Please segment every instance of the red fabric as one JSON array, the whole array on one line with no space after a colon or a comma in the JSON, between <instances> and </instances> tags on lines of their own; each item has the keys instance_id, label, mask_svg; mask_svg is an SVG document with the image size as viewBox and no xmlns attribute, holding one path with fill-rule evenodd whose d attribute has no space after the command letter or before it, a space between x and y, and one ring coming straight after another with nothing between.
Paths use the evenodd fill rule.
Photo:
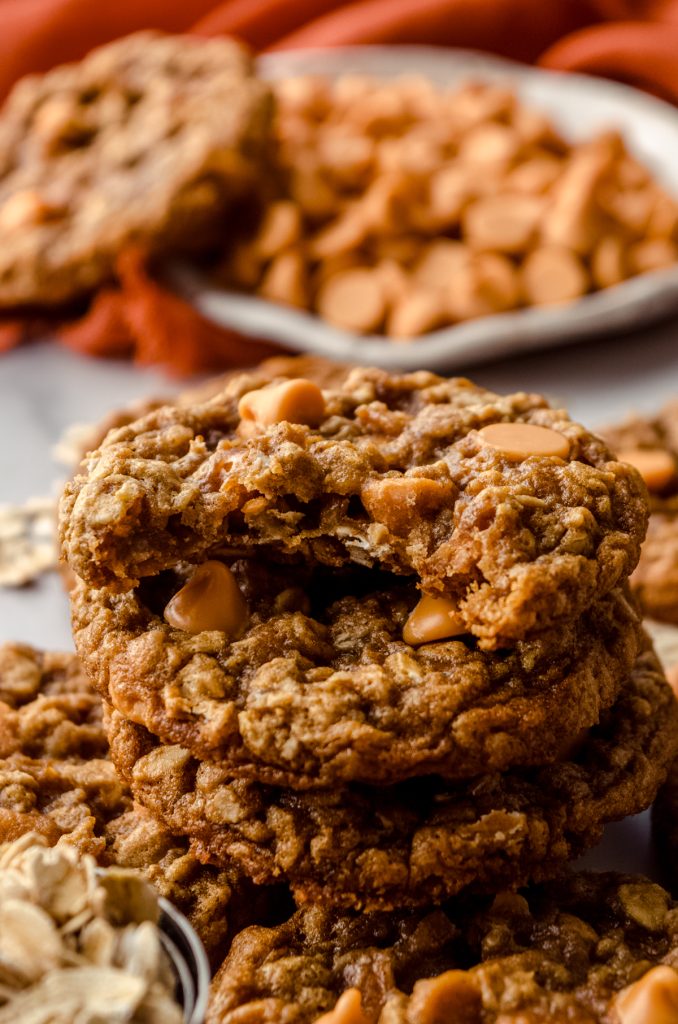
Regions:
<instances>
[{"instance_id":1,"label":"red fabric","mask_svg":"<svg viewBox=\"0 0 678 1024\"><path fill-rule=\"evenodd\" d=\"M221 0L102 0L0 0L0 96L5 95L19 76L80 57L95 45L135 30L154 27L168 31L193 31L201 35L235 34L259 51L298 47L397 42L463 46L499 53L552 68L598 74L630 82L678 103L678 0ZM140 363L163 362L177 374L252 361L272 351L268 344L247 341L205 323L191 307L162 287L145 269L143 255L135 250L120 256L118 287L100 291L85 319L61 328L62 341L77 350L99 355L132 356ZM25 332L21 323L0 323L0 352L20 342Z\"/></svg>"}]
</instances>

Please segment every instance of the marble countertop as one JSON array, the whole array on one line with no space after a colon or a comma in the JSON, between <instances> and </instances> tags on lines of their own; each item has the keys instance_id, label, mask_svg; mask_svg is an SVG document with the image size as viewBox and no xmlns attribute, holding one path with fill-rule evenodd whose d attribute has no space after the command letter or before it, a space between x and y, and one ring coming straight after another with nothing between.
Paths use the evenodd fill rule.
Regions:
<instances>
[{"instance_id":1,"label":"marble countertop","mask_svg":"<svg viewBox=\"0 0 678 1024\"><path fill-rule=\"evenodd\" d=\"M0 358L0 502L20 503L31 497L53 494L66 471L53 460L52 450L65 428L75 422L94 422L115 408L145 396L170 394L180 387L157 371L136 369L122 362L86 360L48 341L27 345ZM670 323L640 334L572 346L463 370L463 374L496 391L535 390L567 405L574 417L593 427L618 419L632 410L650 412L668 398L678 396L678 323ZM50 648L72 649L67 603L57 575L51 574L32 587L0 590L0 642L15 640ZM651 870L647 814L607 828L602 845L584 860L588 865L635 870Z\"/></svg>"}]
</instances>

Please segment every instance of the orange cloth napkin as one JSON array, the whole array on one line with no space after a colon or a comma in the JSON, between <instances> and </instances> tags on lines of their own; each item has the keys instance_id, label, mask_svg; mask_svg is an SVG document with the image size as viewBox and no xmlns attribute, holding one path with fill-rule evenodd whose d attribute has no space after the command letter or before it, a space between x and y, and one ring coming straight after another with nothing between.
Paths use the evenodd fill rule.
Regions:
<instances>
[{"instance_id":1,"label":"orange cloth napkin","mask_svg":"<svg viewBox=\"0 0 678 1024\"><path fill-rule=\"evenodd\" d=\"M558 69L588 72L626 81L678 103L678 0L351 0L190 0L117 0L113 3L94 3L90 0L0 0L0 95L5 95L19 76L32 71L43 71L58 63L79 58L92 47L132 31L153 27L173 32L192 31L202 35L235 34L257 50L373 43L429 43L477 48ZM245 342L234 334L206 324L185 302L167 292L147 275L139 252L121 255L118 288L101 291L84 320L60 329L64 342L96 355L133 355L139 362L160 362L178 374L255 361L270 349L265 343ZM0 324L0 352L19 342L26 332L19 323Z\"/></svg>"}]
</instances>

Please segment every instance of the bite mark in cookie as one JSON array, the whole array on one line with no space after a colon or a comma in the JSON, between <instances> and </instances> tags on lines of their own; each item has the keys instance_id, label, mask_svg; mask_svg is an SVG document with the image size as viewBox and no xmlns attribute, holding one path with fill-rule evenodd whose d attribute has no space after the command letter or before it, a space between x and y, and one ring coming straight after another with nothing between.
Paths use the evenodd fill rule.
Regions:
<instances>
[{"instance_id":1,"label":"bite mark in cookie","mask_svg":"<svg viewBox=\"0 0 678 1024\"><path fill-rule=\"evenodd\" d=\"M646 491L638 474L627 464L616 462L601 441L538 396L523 393L501 397L461 379L445 380L427 372L396 376L378 370L354 370L340 386L324 391L325 416L315 427L282 420L243 439L238 404L254 391L247 375L235 380L213 402L192 408L160 410L110 435L87 462L87 473L68 484L60 507L63 550L73 570L91 585L126 589L181 562L212 559L221 550L336 567L365 566L418 577L424 592L456 601L466 630L488 649L498 649L579 617L597 599L618 584L635 567L647 520ZM508 451L485 442L489 430L513 437ZM534 454L535 436L546 437L548 454ZM525 450L525 430L532 440Z\"/></svg>"},{"instance_id":2,"label":"bite mark in cookie","mask_svg":"<svg viewBox=\"0 0 678 1024\"><path fill-rule=\"evenodd\" d=\"M94 687L122 714L169 742L181 744L200 758L220 759L231 774L295 788L321 787L351 781L385 784L435 772L453 780L517 765L547 763L584 728L591 727L614 700L633 667L640 641L638 613L620 589L599 600L580 620L504 651L483 651L466 635L410 645L404 635L420 596L414 582L369 570L345 573L241 560L230 564L250 613L243 635L234 641L221 631L191 633L174 628L161 617L168 600L196 570L192 565L157 576L122 594L111 588L93 590L80 581L71 594L75 642Z\"/></svg>"}]
</instances>

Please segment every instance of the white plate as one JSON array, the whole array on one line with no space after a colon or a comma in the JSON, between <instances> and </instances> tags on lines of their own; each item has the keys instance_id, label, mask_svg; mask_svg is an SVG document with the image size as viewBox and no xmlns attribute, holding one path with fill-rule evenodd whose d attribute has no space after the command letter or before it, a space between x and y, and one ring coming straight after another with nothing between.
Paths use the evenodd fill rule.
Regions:
<instances>
[{"instance_id":1,"label":"white plate","mask_svg":"<svg viewBox=\"0 0 678 1024\"><path fill-rule=\"evenodd\" d=\"M359 336L327 325L316 316L220 288L187 266L172 268L171 278L207 318L248 336L268 339L293 349L393 369L448 369L509 354L641 327L678 312L678 265L646 274L564 306L527 309L486 317L432 332L411 342L395 343L378 336ZM678 194L678 113L673 107L627 86L596 78L535 69L503 59L464 50L404 46L396 47L359 47L281 52L260 58L261 74L270 79L308 73L335 77L350 70L386 79L405 73L421 73L442 87L458 84L471 78L510 85L522 100L547 113L569 141L580 141L608 128L620 129L630 149L668 190Z\"/></svg>"}]
</instances>

